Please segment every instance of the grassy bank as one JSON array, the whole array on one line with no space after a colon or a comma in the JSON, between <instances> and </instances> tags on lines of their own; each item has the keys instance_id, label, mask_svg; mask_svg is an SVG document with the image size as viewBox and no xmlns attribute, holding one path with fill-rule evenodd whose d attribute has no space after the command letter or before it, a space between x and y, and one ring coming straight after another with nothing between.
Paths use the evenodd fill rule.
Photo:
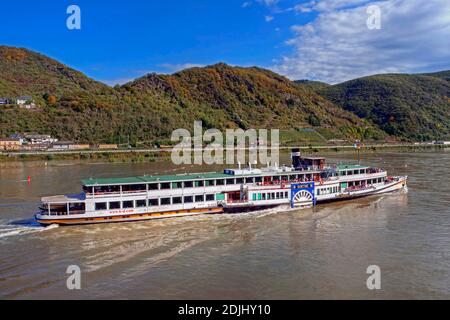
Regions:
<instances>
[{"instance_id":1,"label":"grassy bank","mask_svg":"<svg viewBox=\"0 0 450 320\"><path fill-rule=\"evenodd\" d=\"M98 161L116 163L136 163L153 162L159 159L169 158L171 150L127 150L125 151L107 151L59 152L21 153L13 152L0 154L0 162L29 161L59 161L63 160ZM384 151L399 152L414 152L437 151L446 149L450 150L450 145L408 145L370 145L366 146L361 149L361 153L367 153ZM303 154L320 155L342 153L354 153L357 151L351 146L301 146L300 148ZM280 152L285 153L290 151L292 147L281 147Z\"/></svg>"},{"instance_id":2,"label":"grassy bank","mask_svg":"<svg viewBox=\"0 0 450 320\"><path fill-rule=\"evenodd\" d=\"M82 152L78 153L12 153L0 155L0 162L30 161L56 161L67 160L90 161L97 161L115 163L136 163L153 162L157 159L166 157L168 153L142 152Z\"/></svg>"}]
</instances>

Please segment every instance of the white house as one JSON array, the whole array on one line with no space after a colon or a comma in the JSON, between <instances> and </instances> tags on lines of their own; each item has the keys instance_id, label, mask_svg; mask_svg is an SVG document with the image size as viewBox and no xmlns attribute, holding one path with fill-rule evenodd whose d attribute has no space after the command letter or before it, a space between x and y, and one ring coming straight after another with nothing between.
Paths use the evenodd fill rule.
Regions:
<instances>
[{"instance_id":1,"label":"white house","mask_svg":"<svg viewBox=\"0 0 450 320\"><path fill-rule=\"evenodd\" d=\"M27 104L28 101L33 101L33 98L30 96L21 96L16 99L16 103L19 105L23 105Z\"/></svg>"},{"instance_id":2,"label":"white house","mask_svg":"<svg viewBox=\"0 0 450 320\"><path fill-rule=\"evenodd\" d=\"M31 134L33 135L28 135L25 137L29 142L32 145L44 145L42 144L48 145L52 144L58 141L58 139L53 138L49 135L45 135Z\"/></svg>"}]
</instances>

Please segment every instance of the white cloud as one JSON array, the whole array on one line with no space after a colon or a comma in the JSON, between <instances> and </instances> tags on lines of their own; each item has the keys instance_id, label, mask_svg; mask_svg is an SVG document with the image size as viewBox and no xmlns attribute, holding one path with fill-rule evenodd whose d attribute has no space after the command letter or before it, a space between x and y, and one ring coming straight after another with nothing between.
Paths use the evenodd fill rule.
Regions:
<instances>
[{"instance_id":1,"label":"white cloud","mask_svg":"<svg viewBox=\"0 0 450 320\"><path fill-rule=\"evenodd\" d=\"M278 3L280 1L278 0L258 0L256 1L267 6L272 6Z\"/></svg>"},{"instance_id":2,"label":"white cloud","mask_svg":"<svg viewBox=\"0 0 450 320\"><path fill-rule=\"evenodd\" d=\"M202 67L206 66L202 64L190 63L176 64L164 63L166 64L161 64L157 66L163 68L166 72L170 73L174 73L182 70L197 67Z\"/></svg>"},{"instance_id":3,"label":"white cloud","mask_svg":"<svg viewBox=\"0 0 450 320\"><path fill-rule=\"evenodd\" d=\"M297 11L303 12L307 12L316 11L323 12L340 9L348 8L354 6L356 6L370 2L370 0L322 0L318 1L314 0L304 4L297 5L293 8Z\"/></svg>"},{"instance_id":4,"label":"white cloud","mask_svg":"<svg viewBox=\"0 0 450 320\"><path fill-rule=\"evenodd\" d=\"M241 7L244 8L250 7L252 4L250 1L245 1L247 2L242 3Z\"/></svg>"},{"instance_id":5,"label":"white cloud","mask_svg":"<svg viewBox=\"0 0 450 320\"><path fill-rule=\"evenodd\" d=\"M314 79L334 83L372 74L395 72L417 72L450 68L450 0L397 0L370 2L371 5L376 4L381 8L381 30L369 30L367 26L368 15L366 10L369 2L361 0L319 0L305 5L303 10L318 11L317 18L309 24L291 27L296 36L285 42L293 47L293 53L275 62L274 70L293 79ZM301 12L301 8L297 7L296 11Z\"/></svg>"},{"instance_id":6,"label":"white cloud","mask_svg":"<svg viewBox=\"0 0 450 320\"><path fill-rule=\"evenodd\" d=\"M266 22L270 22L274 20L274 17L272 16L265 16L265 20Z\"/></svg>"},{"instance_id":7,"label":"white cloud","mask_svg":"<svg viewBox=\"0 0 450 320\"><path fill-rule=\"evenodd\" d=\"M100 80L100 82L102 82L112 87L113 87L116 85L122 85L135 80L134 78L118 78L116 79L104 80Z\"/></svg>"}]
</instances>

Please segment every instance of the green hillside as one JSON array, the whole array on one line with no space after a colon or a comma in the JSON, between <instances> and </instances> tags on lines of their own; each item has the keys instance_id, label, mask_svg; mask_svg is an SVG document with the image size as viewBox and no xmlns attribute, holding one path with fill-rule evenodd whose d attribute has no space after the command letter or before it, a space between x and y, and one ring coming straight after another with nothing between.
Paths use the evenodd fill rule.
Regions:
<instances>
[{"instance_id":1,"label":"green hillside","mask_svg":"<svg viewBox=\"0 0 450 320\"><path fill-rule=\"evenodd\" d=\"M0 107L0 137L17 132L28 132L49 133L59 138L82 142L122 142L128 139L132 142L145 141L167 140L174 129L183 128L192 130L194 120L203 120L205 127L226 128L274 128L300 131L305 128L315 128L329 136L353 138L380 138L385 134L374 126L328 101L310 89L302 88L290 80L267 70L256 68L240 68L219 64L203 68L193 68L171 75L161 75L151 74L120 87L111 88L84 75L52 59L28 50L0 46L0 97L13 97L21 95L32 95L40 107L37 111L20 109L16 107Z\"/></svg>"},{"instance_id":2,"label":"green hillside","mask_svg":"<svg viewBox=\"0 0 450 320\"><path fill-rule=\"evenodd\" d=\"M388 134L408 139L421 140L441 139L450 137L450 70L437 73L417 75L394 74L378 75L357 79L333 86L318 88L316 92L342 108L355 114L362 118L370 121L377 125Z\"/></svg>"}]
</instances>

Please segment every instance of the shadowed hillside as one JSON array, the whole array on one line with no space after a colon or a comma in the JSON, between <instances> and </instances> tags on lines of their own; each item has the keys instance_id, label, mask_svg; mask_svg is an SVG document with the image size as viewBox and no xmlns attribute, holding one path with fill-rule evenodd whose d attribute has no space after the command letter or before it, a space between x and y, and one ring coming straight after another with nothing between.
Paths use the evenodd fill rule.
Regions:
<instances>
[{"instance_id":1,"label":"shadowed hillside","mask_svg":"<svg viewBox=\"0 0 450 320\"><path fill-rule=\"evenodd\" d=\"M354 113L361 118L371 121L389 134L401 137L418 140L442 139L450 136L450 70L438 73L418 75L389 74L372 76L354 80L333 86L318 88L316 92L346 110Z\"/></svg>"},{"instance_id":2,"label":"shadowed hillside","mask_svg":"<svg viewBox=\"0 0 450 320\"><path fill-rule=\"evenodd\" d=\"M264 69L232 67L222 64L201 68L188 69L173 75L161 75L151 74L120 87L112 88L91 79L79 72L43 55L24 49L0 47L0 97L13 97L21 95L31 95L41 108L36 112L9 106L0 108L0 135L4 136L16 132L30 132L49 133L59 138L85 142L123 142L129 138L131 142L144 141L167 140L174 129L183 128L192 130L194 120L203 120L205 127L226 128L276 128L300 132L305 128L313 128L327 137L370 138L384 136L380 130L321 97L309 88L303 88L286 78Z\"/></svg>"}]
</instances>

